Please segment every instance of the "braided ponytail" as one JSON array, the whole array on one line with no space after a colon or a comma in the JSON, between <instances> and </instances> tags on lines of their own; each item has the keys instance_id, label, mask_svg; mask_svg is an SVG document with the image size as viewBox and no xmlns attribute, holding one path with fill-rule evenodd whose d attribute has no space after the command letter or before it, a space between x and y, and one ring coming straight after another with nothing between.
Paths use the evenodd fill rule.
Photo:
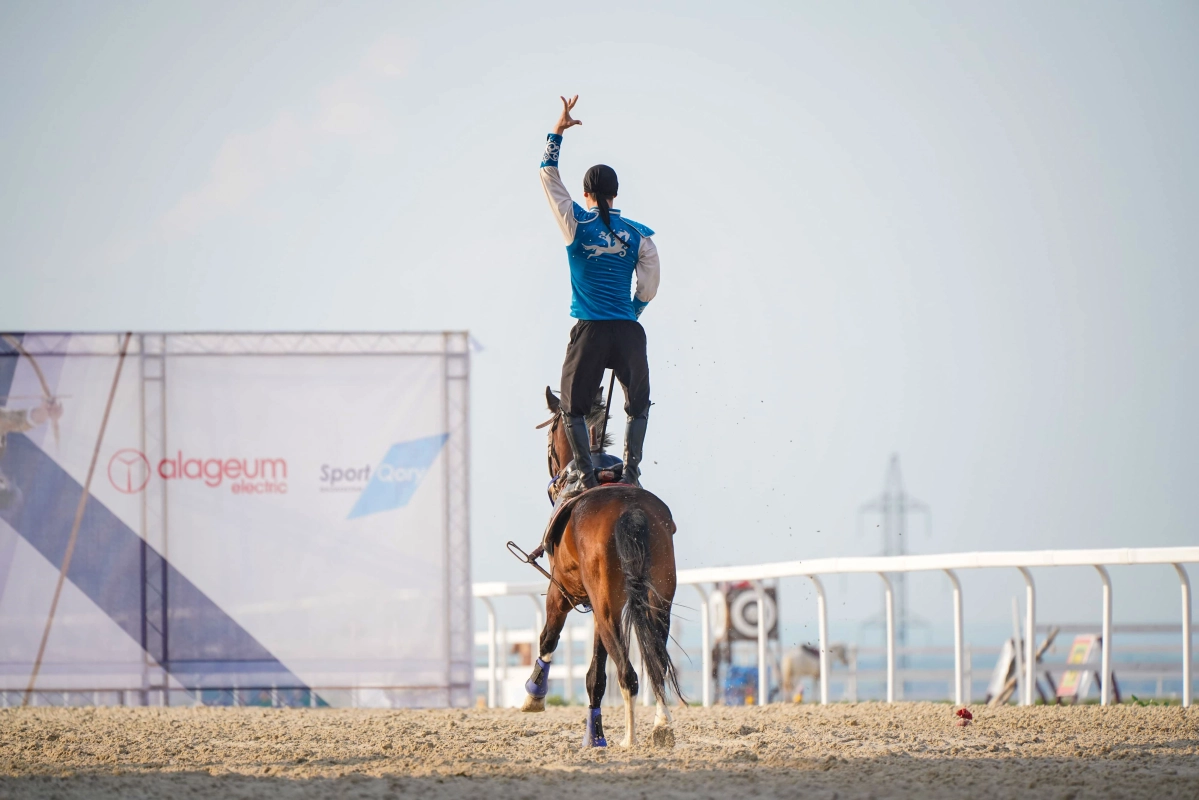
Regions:
<instances>
[{"instance_id":1,"label":"braided ponytail","mask_svg":"<svg viewBox=\"0 0 1199 800\"><path fill-rule=\"evenodd\" d=\"M595 198L598 208L599 216L613 239L613 244L619 242L627 249L627 243L616 234L611 225L610 210L611 199L617 195L619 186L616 172L610 166L600 164L592 167L584 175L584 190Z\"/></svg>"},{"instance_id":2,"label":"braided ponytail","mask_svg":"<svg viewBox=\"0 0 1199 800\"><path fill-rule=\"evenodd\" d=\"M610 222L610 205L611 199L603 195L595 195L599 214L606 227L611 231Z\"/></svg>"},{"instance_id":3,"label":"braided ponytail","mask_svg":"<svg viewBox=\"0 0 1199 800\"><path fill-rule=\"evenodd\" d=\"M610 223L610 198L601 195L597 195L596 199L598 206L598 211L602 221L613 239L613 244L620 243L627 248L627 243L616 234Z\"/></svg>"}]
</instances>

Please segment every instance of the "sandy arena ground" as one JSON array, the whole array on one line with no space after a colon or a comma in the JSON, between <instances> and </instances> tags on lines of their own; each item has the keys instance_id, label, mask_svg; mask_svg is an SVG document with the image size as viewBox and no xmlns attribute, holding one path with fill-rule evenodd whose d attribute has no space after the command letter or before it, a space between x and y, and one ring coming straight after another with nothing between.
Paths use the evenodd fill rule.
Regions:
<instances>
[{"instance_id":1,"label":"sandy arena ground","mask_svg":"<svg viewBox=\"0 0 1199 800\"><path fill-rule=\"evenodd\" d=\"M638 706L639 747L581 751L583 709L575 707L528 715L508 710L400 711L225 709L12 709L0 711L0 798L206 797L488 798L669 798L726 797L901 798L1096 797L1199 798L1199 710L1176 707L976 708L974 725L959 728L947 704L861 704L751 708L680 709L675 716L676 747L666 750L646 746L653 709ZM610 743L623 737L620 712L604 713Z\"/></svg>"}]
</instances>

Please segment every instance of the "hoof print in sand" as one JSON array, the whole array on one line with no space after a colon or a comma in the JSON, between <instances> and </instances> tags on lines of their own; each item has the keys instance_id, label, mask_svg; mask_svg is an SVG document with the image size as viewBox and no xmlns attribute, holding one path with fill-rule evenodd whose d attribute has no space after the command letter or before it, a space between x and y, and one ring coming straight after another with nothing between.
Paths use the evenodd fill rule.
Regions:
<instances>
[{"instance_id":1,"label":"hoof print in sand","mask_svg":"<svg viewBox=\"0 0 1199 800\"><path fill-rule=\"evenodd\" d=\"M675 737L672 729L668 727L653 727L649 739L650 746L661 748L673 748L675 745Z\"/></svg>"}]
</instances>

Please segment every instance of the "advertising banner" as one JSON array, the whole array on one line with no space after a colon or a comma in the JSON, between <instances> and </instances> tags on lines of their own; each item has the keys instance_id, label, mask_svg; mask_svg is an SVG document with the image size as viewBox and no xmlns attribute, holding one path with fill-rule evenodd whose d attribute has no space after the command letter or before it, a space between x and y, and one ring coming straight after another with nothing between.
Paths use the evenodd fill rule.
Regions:
<instances>
[{"instance_id":1,"label":"advertising banner","mask_svg":"<svg viewBox=\"0 0 1199 800\"><path fill-rule=\"evenodd\" d=\"M0 685L5 703L25 702L32 681L36 702L225 703L396 706L466 705L472 697L468 504L468 337L440 334L135 334L8 334L0 342Z\"/></svg>"}]
</instances>

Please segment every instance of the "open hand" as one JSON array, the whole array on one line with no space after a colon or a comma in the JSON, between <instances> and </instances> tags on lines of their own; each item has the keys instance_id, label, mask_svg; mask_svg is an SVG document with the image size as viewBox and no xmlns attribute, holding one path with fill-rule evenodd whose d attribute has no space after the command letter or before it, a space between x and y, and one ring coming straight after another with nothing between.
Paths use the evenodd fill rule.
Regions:
<instances>
[{"instance_id":1,"label":"open hand","mask_svg":"<svg viewBox=\"0 0 1199 800\"><path fill-rule=\"evenodd\" d=\"M570 113L577 102L578 96L576 95L569 99L562 97L563 109L559 119L555 127L555 134L562 135L568 128L582 124L582 120L577 120L572 118Z\"/></svg>"}]
</instances>

